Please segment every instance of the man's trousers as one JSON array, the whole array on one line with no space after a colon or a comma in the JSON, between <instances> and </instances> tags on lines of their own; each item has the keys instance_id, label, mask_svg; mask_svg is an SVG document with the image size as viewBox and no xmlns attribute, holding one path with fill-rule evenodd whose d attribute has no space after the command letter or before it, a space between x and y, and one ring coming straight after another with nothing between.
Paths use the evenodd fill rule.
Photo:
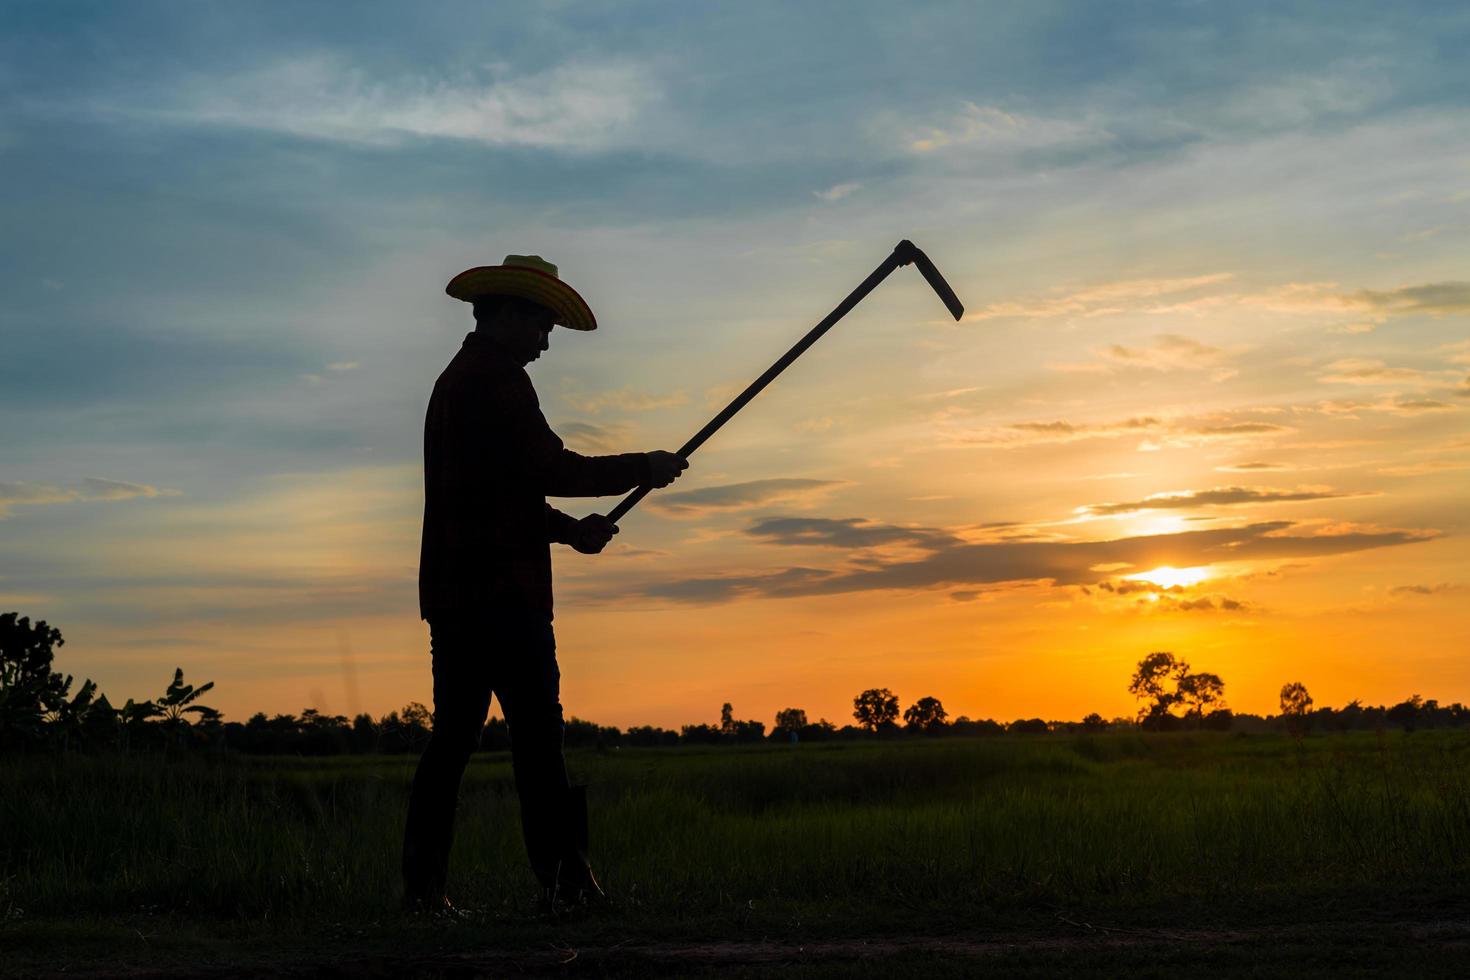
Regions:
<instances>
[{"instance_id":1,"label":"man's trousers","mask_svg":"<svg viewBox=\"0 0 1470 980\"><path fill-rule=\"evenodd\" d=\"M571 842L578 829L569 826L569 808L575 808L563 754L564 722L559 696L559 674L552 623L528 610L504 610L475 616L440 617L430 621L434 709L433 733L418 765L413 782L403 850L403 871L407 899L438 900L444 895L460 781L469 758L478 746L493 692L509 727L515 783L520 800L522 827L532 868L543 887L553 888L560 868L570 861L586 861Z\"/></svg>"}]
</instances>

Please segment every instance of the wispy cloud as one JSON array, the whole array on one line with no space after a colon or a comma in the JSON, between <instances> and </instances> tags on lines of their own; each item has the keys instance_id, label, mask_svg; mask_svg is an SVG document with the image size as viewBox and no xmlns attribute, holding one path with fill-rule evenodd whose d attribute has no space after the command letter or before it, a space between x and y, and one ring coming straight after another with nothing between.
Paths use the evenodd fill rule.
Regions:
<instances>
[{"instance_id":1,"label":"wispy cloud","mask_svg":"<svg viewBox=\"0 0 1470 980\"><path fill-rule=\"evenodd\" d=\"M856 181L839 183L823 190L813 192L814 196L824 201L833 202L849 196L861 188L862 184Z\"/></svg>"},{"instance_id":2,"label":"wispy cloud","mask_svg":"<svg viewBox=\"0 0 1470 980\"><path fill-rule=\"evenodd\" d=\"M1393 313L1413 313L1454 314L1470 312L1470 281L1446 281L1382 290L1360 290L1349 295L1350 300L1367 308Z\"/></svg>"},{"instance_id":3,"label":"wispy cloud","mask_svg":"<svg viewBox=\"0 0 1470 980\"><path fill-rule=\"evenodd\" d=\"M886 119L884 128L897 127L903 144L911 153L922 154L965 149L980 151L1035 149L1092 144L1110 139L1106 131L1090 123L1063 119L1051 119L1011 112L992 106L966 101L954 110L938 114L925 123L915 126Z\"/></svg>"},{"instance_id":4,"label":"wispy cloud","mask_svg":"<svg viewBox=\"0 0 1470 980\"><path fill-rule=\"evenodd\" d=\"M1361 318L1340 328L1345 333L1366 333L1389 317L1418 314L1441 315L1470 312L1470 282L1448 281L1415 284L1384 290L1362 289L1345 291L1337 282L1290 282L1253 292L1232 291L1223 287L1234 279L1233 274L1221 272L1189 277L1125 280L1069 290L1057 289L1051 295L992 303L963 317L966 322L1002 318L1091 318L1129 314L1198 314L1219 309L1240 308L1303 315L1344 314Z\"/></svg>"},{"instance_id":5,"label":"wispy cloud","mask_svg":"<svg viewBox=\"0 0 1470 980\"><path fill-rule=\"evenodd\" d=\"M455 139L497 145L523 145L585 151L632 143L635 122L660 99L660 88L646 69L633 62L581 60L534 74L480 78L421 74L380 78L333 55L319 54L275 62L253 70L222 77L200 77L170 87L167 92L108 96L102 110L168 123L270 130L315 140L388 145L416 138Z\"/></svg>"},{"instance_id":6,"label":"wispy cloud","mask_svg":"<svg viewBox=\"0 0 1470 980\"><path fill-rule=\"evenodd\" d=\"M1150 416L1140 416L1112 422L1088 423L1060 420L1024 422L973 428L956 427L948 435L948 445L959 447L969 446L1001 448L1019 448L1037 445L1064 443L1093 439L1114 439L1127 436L1141 436L1181 445L1273 436L1293 431L1290 427L1276 423L1260 421L1213 421L1198 419L1179 419L1167 420Z\"/></svg>"},{"instance_id":7,"label":"wispy cloud","mask_svg":"<svg viewBox=\"0 0 1470 980\"><path fill-rule=\"evenodd\" d=\"M1421 585L1417 584L1396 586L1389 590L1391 595L1402 596L1436 596L1455 595L1470 592L1470 586L1458 583L1440 583L1433 585Z\"/></svg>"},{"instance_id":8,"label":"wispy cloud","mask_svg":"<svg viewBox=\"0 0 1470 980\"><path fill-rule=\"evenodd\" d=\"M843 568L790 567L774 572L718 574L628 584L619 592L680 602L709 603L756 597L791 597L885 590L918 590L936 588L976 588L1006 583L1045 582L1054 585L1084 585L1095 581L1098 565L1124 568L1189 567L1242 561L1327 556L1417 543L1437 536L1434 531L1357 528L1349 526L1311 527L1280 521L1180 533L1083 542L1032 540L968 543L935 528L928 554L912 560L866 562ZM831 533L841 536L853 529L850 520L834 522ZM797 528L798 537L810 535L816 526ZM859 521L871 534L883 528ZM915 528L899 528L894 533L913 535ZM865 545L861 537L853 544Z\"/></svg>"},{"instance_id":9,"label":"wispy cloud","mask_svg":"<svg viewBox=\"0 0 1470 980\"><path fill-rule=\"evenodd\" d=\"M663 395L656 395L629 387L596 393L564 392L561 397L575 409L592 414L598 414L609 409L630 412L650 411L683 405L688 401L688 394L682 390Z\"/></svg>"},{"instance_id":10,"label":"wispy cloud","mask_svg":"<svg viewBox=\"0 0 1470 980\"><path fill-rule=\"evenodd\" d=\"M1053 295L1025 300L994 303L964 316L965 322L1004 318L1100 317L1157 306L1159 298L1198 290L1225 282L1233 278L1231 273L1221 272L1188 277L1125 280L1058 292Z\"/></svg>"},{"instance_id":11,"label":"wispy cloud","mask_svg":"<svg viewBox=\"0 0 1470 980\"><path fill-rule=\"evenodd\" d=\"M1403 416L1412 416L1460 410L1462 406L1431 398L1386 395L1371 401L1346 399L1327 400L1316 404L1316 409L1327 414L1351 416L1366 412L1386 413Z\"/></svg>"},{"instance_id":12,"label":"wispy cloud","mask_svg":"<svg viewBox=\"0 0 1470 980\"><path fill-rule=\"evenodd\" d=\"M1234 486L1201 490L1157 494L1135 501L1096 504L1078 508L1078 512L1093 516L1111 516L1154 510L1190 509L1197 507L1234 506L1239 505L1313 501L1367 495L1360 493L1348 493L1325 488L1300 488L1293 490Z\"/></svg>"},{"instance_id":13,"label":"wispy cloud","mask_svg":"<svg viewBox=\"0 0 1470 980\"><path fill-rule=\"evenodd\" d=\"M20 505L44 505L80 502L117 501L143 497L177 496L180 491L129 482L95 478L87 478L72 484L39 483L33 482L0 482L0 518L8 516L12 507Z\"/></svg>"},{"instance_id":14,"label":"wispy cloud","mask_svg":"<svg viewBox=\"0 0 1470 980\"><path fill-rule=\"evenodd\" d=\"M1251 461L1219 466L1215 467L1216 471L1227 472L1259 472L1288 470L1293 468L1285 464L1261 461Z\"/></svg>"},{"instance_id":15,"label":"wispy cloud","mask_svg":"<svg viewBox=\"0 0 1470 980\"><path fill-rule=\"evenodd\" d=\"M1121 344L1112 344L1094 351L1098 359L1091 362L1050 364L1050 369L1065 372L1108 372L1124 369L1144 369L1162 372L1181 370L1193 371L1215 369L1215 380L1223 380L1235 374L1232 369L1224 369L1220 366L1229 357L1240 350L1228 351L1176 334L1161 334L1147 347L1132 347Z\"/></svg>"},{"instance_id":16,"label":"wispy cloud","mask_svg":"<svg viewBox=\"0 0 1470 980\"><path fill-rule=\"evenodd\" d=\"M629 443L631 427L623 424L614 423L606 424L596 424L580 421L561 423L556 429L566 444L575 450L590 454L608 454L624 451Z\"/></svg>"},{"instance_id":17,"label":"wispy cloud","mask_svg":"<svg viewBox=\"0 0 1470 980\"><path fill-rule=\"evenodd\" d=\"M840 481L793 478L776 478L700 488L694 490L659 494L651 499L648 506L669 516L680 517L698 517L714 512L743 510L773 503L797 500L815 500L844 484Z\"/></svg>"},{"instance_id":18,"label":"wispy cloud","mask_svg":"<svg viewBox=\"0 0 1470 980\"><path fill-rule=\"evenodd\" d=\"M1410 368L1388 366L1381 360L1358 358L1348 358L1335 361L1327 365L1324 373L1318 376L1318 380L1325 383L1360 385L1416 384L1436 380L1432 373Z\"/></svg>"},{"instance_id":19,"label":"wispy cloud","mask_svg":"<svg viewBox=\"0 0 1470 980\"><path fill-rule=\"evenodd\" d=\"M832 519L820 518L774 517L757 522L747 529L745 533L766 543L782 545L810 545L847 549L866 549L884 545L903 544L936 547L958 542L960 538L949 532L932 528L888 525L859 518Z\"/></svg>"}]
</instances>

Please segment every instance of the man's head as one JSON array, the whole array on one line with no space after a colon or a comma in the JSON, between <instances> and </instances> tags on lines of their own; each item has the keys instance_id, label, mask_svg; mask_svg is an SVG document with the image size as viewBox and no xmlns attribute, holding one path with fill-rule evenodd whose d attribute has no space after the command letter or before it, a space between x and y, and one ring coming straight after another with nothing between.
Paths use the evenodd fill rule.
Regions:
<instances>
[{"instance_id":1,"label":"man's head","mask_svg":"<svg viewBox=\"0 0 1470 980\"><path fill-rule=\"evenodd\" d=\"M494 294L477 298L472 302L477 333L484 334L496 346L524 366L539 357L540 353L549 349L549 336L557 314L548 307L520 297L502 294Z\"/></svg>"}]
</instances>

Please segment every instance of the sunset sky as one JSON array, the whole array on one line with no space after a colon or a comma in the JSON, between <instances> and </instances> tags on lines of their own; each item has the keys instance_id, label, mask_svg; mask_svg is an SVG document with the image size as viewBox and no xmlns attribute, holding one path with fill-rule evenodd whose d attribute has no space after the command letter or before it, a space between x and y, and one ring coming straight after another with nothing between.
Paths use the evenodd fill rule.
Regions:
<instances>
[{"instance_id":1,"label":"sunset sky","mask_svg":"<svg viewBox=\"0 0 1470 980\"><path fill-rule=\"evenodd\" d=\"M1128 675L1142 655L1163 648L1223 677L1236 710L1272 712L1282 683L1301 680L1319 703L1470 700L1470 526L1470 6L1334 2L1317 4L874 3L732 4L7 4L0 39L0 609L48 620L66 635L56 667L98 681L114 702L160 695L178 664L233 721L258 711L381 712L431 698L427 633L416 606L423 414L432 385L473 321L442 289L452 274L517 252L545 255L598 313L598 332L553 331L550 353L529 368L548 419L569 445L586 454L676 448L907 238L928 252L968 307L956 324L911 268L899 271L696 455L682 480L639 505L603 556L555 546L559 653L567 712L618 726L717 721L721 701L764 723L789 705L843 724L864 687L941 698L951 717L1131 715ZM613 507L608 499L552 501L575 516Z\"/></svg>"}]
</instances>

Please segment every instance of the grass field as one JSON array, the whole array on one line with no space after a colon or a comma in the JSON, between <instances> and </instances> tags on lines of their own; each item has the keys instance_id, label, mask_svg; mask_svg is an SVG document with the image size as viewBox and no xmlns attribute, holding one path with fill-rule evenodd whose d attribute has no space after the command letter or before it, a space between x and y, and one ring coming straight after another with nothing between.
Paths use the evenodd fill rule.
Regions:
<instances>
[{"instance_id":1,"label":"grass field","mask_svg":"<svg viewBox=\"0 0 1470 980\"><path fill-rule=\"evenodd\" d=\"M548 922L533 915L534 883L524 861L508 757L477 755L463 786L451 895L472 912L465 922L413 921L396 914L398 848L413 760L400 758L255 759L9 758L0 771L0 932L7 974L191 973L210 968L281 975L547 975L966 976L988 959L1008 975L1232 974L1260 969L1318 975L1459 973L1470 941L1470 735L1459 731L1291 737L1218 734L1050 736L572 753L573 776L591 785L595 862L615 908L570 921Z\"/></svg>"}]
</instances>

